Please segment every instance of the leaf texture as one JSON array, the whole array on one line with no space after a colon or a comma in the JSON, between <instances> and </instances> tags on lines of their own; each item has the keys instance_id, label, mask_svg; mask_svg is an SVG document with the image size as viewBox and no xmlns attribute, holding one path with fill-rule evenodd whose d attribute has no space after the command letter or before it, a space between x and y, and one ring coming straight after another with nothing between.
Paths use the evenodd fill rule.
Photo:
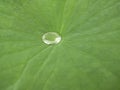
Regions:
<instances>
[{"instance_id":1,"label":"leaf texture","mask_svg":"<svg viewBox=\"0 0 120 90\"><path fill-rule=\"evenodd\" d=\"M0 0L0 90L120 90L120 28L120 0ZM59 44L55 45L46 45L42 40L42 35L47 32L56 32L60 34L62 38L62 40Z\"/></svg>"}]
</instances>

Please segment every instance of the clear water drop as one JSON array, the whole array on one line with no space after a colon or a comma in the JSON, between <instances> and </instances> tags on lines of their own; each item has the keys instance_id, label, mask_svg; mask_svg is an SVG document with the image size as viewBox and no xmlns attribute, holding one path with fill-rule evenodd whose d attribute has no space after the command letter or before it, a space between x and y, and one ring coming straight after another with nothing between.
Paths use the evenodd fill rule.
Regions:
<instances>
[{"instance_id":1,"label":"clear water drop","mask_svg":"<svg viewBox=\"0 0 120 90\"><path fill-rule=\"evenodd\" d=\"M58 33L54 32L49 32L45 33L42 37L42 39L44 43L49 45L52 44L57 44L61 41L61 37Z\"/></svg>"}]
</instances>

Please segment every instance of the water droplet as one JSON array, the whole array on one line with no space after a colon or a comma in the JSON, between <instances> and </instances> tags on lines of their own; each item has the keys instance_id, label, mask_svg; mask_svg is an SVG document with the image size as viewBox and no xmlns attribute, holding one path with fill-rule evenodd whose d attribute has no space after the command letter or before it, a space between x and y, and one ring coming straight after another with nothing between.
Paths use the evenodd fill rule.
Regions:
<instances>
[{"instance_id":1,"label":"water droplet","mask_svg":"<svg viewBox=\"0 0 120 90\"><path fill-rule=\"evenodd\" d=\"M58 33L54 32L49 32L45 33L42 37L43 42L46 44L57 44L61 41L61 37Z\"/></svg>"}]
</instances>

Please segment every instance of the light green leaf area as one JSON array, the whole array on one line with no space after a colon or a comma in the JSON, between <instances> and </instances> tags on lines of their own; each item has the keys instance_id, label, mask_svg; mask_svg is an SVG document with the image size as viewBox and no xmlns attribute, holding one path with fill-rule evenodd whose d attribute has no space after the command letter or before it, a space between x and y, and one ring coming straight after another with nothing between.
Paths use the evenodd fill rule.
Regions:
<instances>
[{"instance_id":1,"label":"light green leaf area","mask_svg":"<svg viewBox=\"0 0 120 90\"><path fill-rule=\"evenodd\" d=\"M120 0L0 0L0 90L120 90ZM56 32L60 34L62 38L61 43L54 45L49 45L45 44L42 40L42 36L48 32Z\"/></svg>"}]
</instances>

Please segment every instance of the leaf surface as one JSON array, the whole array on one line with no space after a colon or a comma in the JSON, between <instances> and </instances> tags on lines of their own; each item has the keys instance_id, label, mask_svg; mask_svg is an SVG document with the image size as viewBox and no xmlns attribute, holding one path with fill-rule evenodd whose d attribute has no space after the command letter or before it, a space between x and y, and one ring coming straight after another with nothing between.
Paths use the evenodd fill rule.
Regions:
<instances>
[{"instance_id":1,"label":"leaf surface","mask_svg":"<svg viewBox=\"0 0 120 90\"><path fill-rule=\"evenodd\" d=\"M58 0L0 0L0 90L120 90L120 29L120 0ZM42 40L42 35L47 32L56 32L60 34L62 38L62 40L59 44L55 45L46 45Z\"/></svg>"}]
</instances>

